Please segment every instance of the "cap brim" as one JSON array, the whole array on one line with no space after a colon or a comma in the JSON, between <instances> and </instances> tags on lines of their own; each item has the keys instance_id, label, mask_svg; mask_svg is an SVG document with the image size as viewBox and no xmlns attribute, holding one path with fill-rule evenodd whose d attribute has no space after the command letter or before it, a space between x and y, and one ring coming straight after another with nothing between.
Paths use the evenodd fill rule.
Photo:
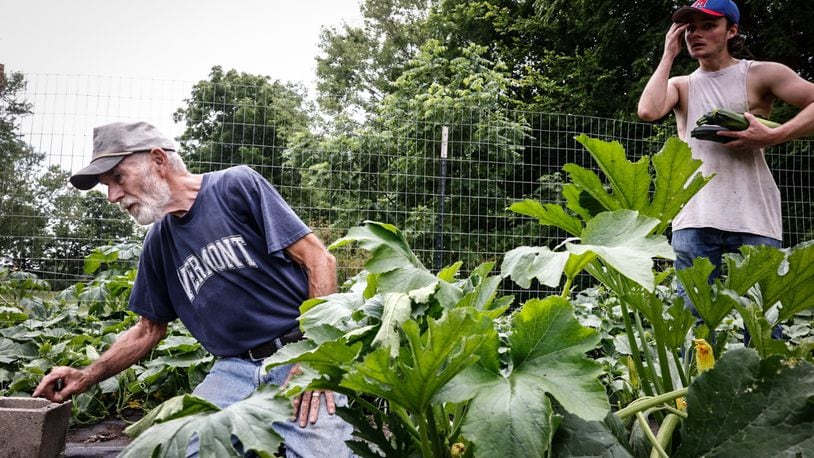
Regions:
<instances>
[{"instance_id":1,"label":"cap brim","mask_svg":"<svg viewBox=\"0 0 814 458\"><path fill-rule=\"evenodd\" d=\"M72 185L81 190L88 190L99 184L99 176L111 170L123 160L127 155L112 156L100 157L78 172L70 177L70 181Z\"/></svg>"},{"instance_id":2,"label":"cap brim","mask_svg":"<svg viewBox=\"0 0 814 458\"><path fill-rule=\"evenodd\" d=\"M696 8L689 6L685 6L680 8L674 12L671 18L673 22L681 23L686 21L687 18L692 14L700 14L709 17L724 17L724 15L710 12L702 9Z\"/></svg>"}]
</instances>

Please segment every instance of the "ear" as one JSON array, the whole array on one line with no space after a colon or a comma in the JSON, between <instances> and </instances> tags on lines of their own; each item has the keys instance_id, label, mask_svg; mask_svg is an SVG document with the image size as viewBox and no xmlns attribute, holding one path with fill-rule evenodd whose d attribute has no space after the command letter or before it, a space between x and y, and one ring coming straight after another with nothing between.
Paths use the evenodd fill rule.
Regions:
<instances>
[{"instance_id":1,"label":"ear","mask_svg":"<svg viewBox=\"0 0 814 458\"><path fill-rule=\"evenodd\" d=\"M150 159L152 163L156 168L160 176L165 177L169 170L168 164L169 164L167 153L161 148L153 148L150 152Z\"/></svg>"},{"instance_id":2,"label":"ear","mask_svg":"<svg viewBox=\"0 0 814 458\"><path fill-rule=\"evenodd\" d=\"M739 28L738 24L732 24L729 28L728 32L727 33L727 39L730 39L734 37L738 34L739 30Z\"/></svg>"}]
</instances>

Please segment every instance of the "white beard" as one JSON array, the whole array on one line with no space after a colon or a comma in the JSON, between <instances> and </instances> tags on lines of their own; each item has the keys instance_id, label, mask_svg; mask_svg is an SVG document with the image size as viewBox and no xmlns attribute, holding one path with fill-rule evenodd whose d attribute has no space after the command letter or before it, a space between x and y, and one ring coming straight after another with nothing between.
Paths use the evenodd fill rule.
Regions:
<instances>
[{"instance_id":1,"label":"white beard","mask_svg":"<svg viewBox=\"0 0 814 458\"><path fill-rule=\"evenodd\" d=\"M165 213L165 209L171 198L171 193L168 184L164 181L159 179L145 169L143 186L144 194L141 200L131 196L124 197L119 203L120 208L130 214L139 225L148 225L157 221L163 217Z\"/></svg>"}]
</instances>

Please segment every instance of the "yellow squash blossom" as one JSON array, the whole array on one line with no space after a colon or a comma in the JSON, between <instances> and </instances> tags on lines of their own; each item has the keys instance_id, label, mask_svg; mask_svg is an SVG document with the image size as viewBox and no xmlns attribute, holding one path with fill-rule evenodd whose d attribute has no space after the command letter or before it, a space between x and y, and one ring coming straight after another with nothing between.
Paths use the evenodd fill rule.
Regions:
<instances>
[{"instance_id":1,"label":"yellow squash blossom","mask_svg":"<svg viewBox=\"0 0 814 458\"><path fill-rule=\"evenodd\" d=\"M693 340L697 358L697 368L699 373L704 372L714 367L715 363L715 359L712 347L709 344L705 339L695 339Z\"/></svg>"},{"instance_id":2,"label":"yellow squash blossom","mask_svg":"<svg viewBox=\"0 0 814 458\"><path fill-rule=\"evenodd\" d=\"M459 458L463 456L465 452L465 446L464 444L459 442L460 443L456 443L451 446L451 456L454 458Z\"/></svg>"}]
</instances>

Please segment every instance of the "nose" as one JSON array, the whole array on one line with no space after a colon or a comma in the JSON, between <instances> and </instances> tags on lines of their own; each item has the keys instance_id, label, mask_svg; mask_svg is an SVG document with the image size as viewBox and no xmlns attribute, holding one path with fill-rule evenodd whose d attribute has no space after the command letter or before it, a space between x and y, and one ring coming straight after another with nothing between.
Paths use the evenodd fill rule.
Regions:
<instances>
[{"instance_id":1,"label":"nose","mask_svg":"<svg viewBox=\"0 0 814 458\"><path fill-rule=\"evenodd\" d=\"M108 185L108 201L111 203L116 203L122 198L124 194L119 186L112 183Z\"/></svg>"}]
</instances>

